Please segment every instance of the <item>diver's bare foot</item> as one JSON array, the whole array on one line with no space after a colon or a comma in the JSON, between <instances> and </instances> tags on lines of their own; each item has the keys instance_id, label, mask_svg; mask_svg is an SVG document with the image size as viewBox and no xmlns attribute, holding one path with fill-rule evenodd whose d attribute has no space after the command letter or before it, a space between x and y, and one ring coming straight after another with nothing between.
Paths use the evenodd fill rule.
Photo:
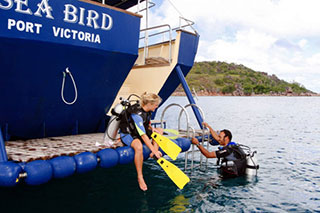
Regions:
<instances>
[{"instance_id":1,"label":"diver's bare foot","mask_svg":"<svg viewBox=\"0 0 320 213\"><path fill-rule=\"evenodd\" d=\"M147 186L143 178L144 177L140 177L140 179L138 176L138 180L139 186L142 191L146 191L147 190Z\"/></svg>"}]
</instances>

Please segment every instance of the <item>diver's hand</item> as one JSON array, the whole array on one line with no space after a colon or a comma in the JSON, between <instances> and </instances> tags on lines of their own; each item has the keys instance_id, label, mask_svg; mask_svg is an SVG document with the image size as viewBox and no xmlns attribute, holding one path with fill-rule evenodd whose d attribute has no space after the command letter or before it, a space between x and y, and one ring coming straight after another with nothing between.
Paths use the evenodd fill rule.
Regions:
<instances>
[{"instance_id":1,"label":"diver's hand","mask_svg":"<svg viewBox=\"0 0 320 213\"><path fill-rule=\"evenodd\" d=\"M156 154L152 152L150 154L150 158L153 158L154 156L158 159L162 157L162 153L159 151L157 151L157 154Z\"/></svg>"},{"instance_id":2,"label":"diver's hand","mask_svg":"<svg viewBox=\"0 0 320 213\"><path fill-rule=\"evenodd\" d=\"M162 157L162 154L159 150L156 154L156 156L158 159Z\"/></svg>"},{"instance_id":3,"label":"diver's hand","mask_svg":"<svg viewBox=\"0 0 320 213\"><path fill-rule=\"evenodd\" d=\"M199 142L196 138L192 138L191 140L192 144L196 144L195 145L199 144Z\"/></svg>"},{"instance_id":4,"label":"diver's hand","mask_svg":"<svg viewBox=\"0 0 320 213\"><path fill-rule=\"evenodd\" d=\"M161 128L153 128L152 126L152 132L155 132L161 135L163 135L163 129Z\"/></svg>"},{"instance_id":5,"label":"diver's hand","mask_svg":"<svg viewBox=\"0 0 320 213\"><path fill-rule=\"evenodd\" d=\"M207 128L209 127L208 123L204 122L203 121L202 125Z\"/></svg>"}]
</instances>

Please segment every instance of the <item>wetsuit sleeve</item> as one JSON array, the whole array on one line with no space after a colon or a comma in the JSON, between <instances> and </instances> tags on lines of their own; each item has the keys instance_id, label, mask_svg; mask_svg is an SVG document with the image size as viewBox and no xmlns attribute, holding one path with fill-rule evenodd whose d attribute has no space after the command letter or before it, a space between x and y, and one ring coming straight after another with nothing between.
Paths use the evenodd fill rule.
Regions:
<instances>
[{"instance_id":1,"label":"wetsuit sleeve","mask_svg":"<svg viewBox=\"0 0 320 213\"><path fill-rule=\"evenodd\" d=\"M219 158L223 158L229 155L230 153L231 155L231 150L226 148L227 147L225 147L217 151L216 152L216 157Z\"/></svg>"},{"instance_id":2,"label":"wetsuit sleeve","mask_svg":"<svg viewBox=\"0 0 320 213\"><path fill-rule=\"evenodd\" d=\"M143 126L143 121L142 117L137 114L131 114L131 116L134 122L135 126L135 128L136 128L139 135L141 136L147 133L146 132L144 125Z\"/></svg>"}]
</instances>

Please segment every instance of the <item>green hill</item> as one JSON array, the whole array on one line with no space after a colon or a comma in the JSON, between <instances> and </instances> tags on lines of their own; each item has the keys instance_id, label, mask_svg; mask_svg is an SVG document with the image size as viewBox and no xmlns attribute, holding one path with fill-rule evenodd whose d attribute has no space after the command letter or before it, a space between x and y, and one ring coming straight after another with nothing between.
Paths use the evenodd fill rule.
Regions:
<instances>
[{"instance_id":1,"label":"green hill","mask_svg":"<svg viewBox=\"0 0 320 213\"><path fill-rule=\"evenodd\" d=\"M213 61L211 62L196 62L188 75L186 79L190 88L195 90L198 93L205 95L314 95L315 93L307 89L302 85L296 82L290 83L280 79L275 75L269 75L264 72L258 72L242 65L238 65L233 63L219 62ZM181 85L176 89L176 95L183 91Z\"/></svg>"}]
</instances>

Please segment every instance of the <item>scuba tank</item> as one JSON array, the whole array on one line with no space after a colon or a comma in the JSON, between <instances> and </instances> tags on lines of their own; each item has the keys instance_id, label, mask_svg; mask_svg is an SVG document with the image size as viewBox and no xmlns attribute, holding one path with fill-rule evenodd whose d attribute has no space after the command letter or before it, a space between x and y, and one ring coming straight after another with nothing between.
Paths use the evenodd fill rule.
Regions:
<instances>
[{"instance_id":1,"label":"scuba tank","mask_svg":"<svg viewBox=\"0 0 320 213\"><path fill-rule=\"evenodd\" d=\"M246 174L250 176L257 175L257 171L259 168L259 167L256 155L257 153L255 150L253 153L249 153L246 158L247 163L246 170Z\"/></svg>"},{"instance_id":2,"label":"scuba tank","mask_svg":"<svg viewBox=\"0 0 320 213\"><path fill-rule=\"evenodd\" d=\"M128 98L124 100L120 97L120 103L117 104L111 111L112 116L111 117L108 123L104 136L104 144L108 146L112 146L120 137L119 133L118 132L121 120L121 117L125 112L131 105L130 100L131 96L135 96L139 98L141 98L140 97L134 94L131 94ZM137 103L140 101L136 101Z\"/></svg>"},{"instance_id":3,"label":"scuba tank","mask_svg":"<svg viewBox=\"0 0 320 213\"><path fill-rule=\"evenodd\" d=\"M112 115L108 123L104 136L104 144L111 146L115 143L118 132L119 127L121 118L119 117L123 110L124 110L125 106L122 105L122 103L118 103L111 111Z\"/></svg>"},{"instance_id":4,"label":"scuba tank","mask_svg":"<svg viewBox=\"0 0 320 213\"><path fill-rule=\"evenodd\" d=\"M224 178L228 178L242 176L244 175L246 171L247 163L246 159L247 155L240 144L236 144L235 142L231 142L225 147L221 148L227 155L223 157L220 166L220 171L222 175ZM221 161L219 157L217 162Z\"/></svg>"}]
</instances>

